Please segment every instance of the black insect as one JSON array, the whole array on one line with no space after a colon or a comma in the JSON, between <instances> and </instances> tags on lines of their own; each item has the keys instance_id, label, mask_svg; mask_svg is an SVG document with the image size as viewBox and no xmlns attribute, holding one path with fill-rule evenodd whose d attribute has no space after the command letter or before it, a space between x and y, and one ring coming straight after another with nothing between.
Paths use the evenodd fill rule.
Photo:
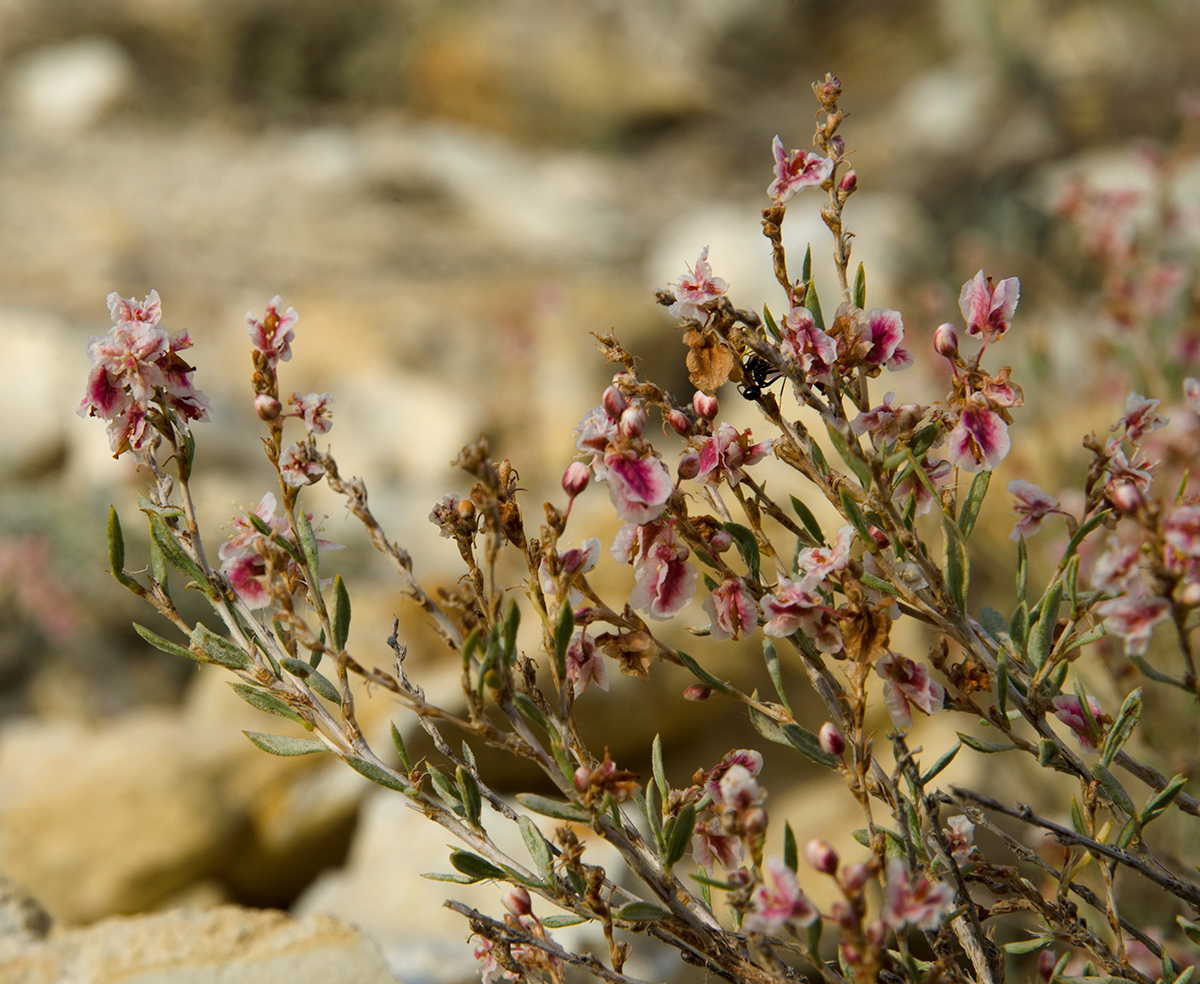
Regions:
<instances>
[{"instance_id":1,"label":"black insect","mask_svg":"<svg viewBox=\"0 0 1200 984\"><path fill-rule=\"evenodd\" d=\"M762 389L778 380L782 375L781 371L759 355L751 355L743 364L743 380L738 388L742 396L748 400L755 401L759 400L762 394Z\"/></svg>"}]
</instances>

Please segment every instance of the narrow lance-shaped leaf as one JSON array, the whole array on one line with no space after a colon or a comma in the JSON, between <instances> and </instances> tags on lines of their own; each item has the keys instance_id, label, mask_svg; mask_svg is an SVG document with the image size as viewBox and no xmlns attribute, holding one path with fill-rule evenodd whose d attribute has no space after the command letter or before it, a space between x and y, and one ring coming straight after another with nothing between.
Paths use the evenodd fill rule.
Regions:
<instances>
[{"instance_id":1,"label":"narrow lance-shaped leaf","mask_svg":"<svg viewBox=\"0 0 1200 984\"><path fill-rule=\"evenodd\" d=\"M790 497L792 506L805 528L819 544L824 545L825 541L820 525L811 511L800 499L793 495Z\"/></svg>"},{"instance_id":2,"label":"narrow lance-shaped leaf","mask_svg":"<svg viewBox=\"0 0 1200 984\"><path fill-rule=\"evenodd\" d=\"M463 766L456 766L456 782L467 820L478 829L481 822L482 802L481 791L473 774Z\"/></svg>"},{"instance_id":3,"label":"narrow lance-shaped leaf","mask_svg":"<svg viewBox=\"0 0 1200 984\"><path fill-rule=\"evenodd\" d=\"M794 832L789 823L785 820L784 834L783 859L786 866L794 873L798 870L798 853L796 840Z\"/></svg>"},{"instance_id":4,"label":"narrow lance-shaped leaf","mask_svg":"<svg viewBox=\"0 0 1200 984\"><path fill-rule=\"evenodd\" d=\"M927 784L947 767L955 757L962 746L962 742L956 742L949 750L941 755L931 768L920 777L922 784Z\"/></svg>"},{"instance_id":5,"label":"narrow lance-shaped leaf","mask_svg":"<svg viewBox=\"0 0 1200 984\"><path fill-rule=\"evenodd\" d=\"M411 772L413 768L412 760L409 754L402 736L394 723L391 723L391 735L393 743L399 759L407 772Z\"/></svg>"},{"instance_id":6,"label":"narrow lance-shaped leaf","mask_svg":"<svg viewBox=\"0 0 1200 984\"><path fill-rule=\"evenodd\" d=\"M566 686L567 672L567 652L574 629L574 616L570 603L565 599L561 605L555 628L554 642L556 666L559 680L562 686Z\"/></svg>"},{"instance_id":7,"label":"narrow lance-shaped leaf","mask_svg":"<svg viewBox=\"0 0 1200 984\"><path fill-rule=\"evenodd\" d=\"M763 313L764 326L768 334L771 338L779 338L781 334L780 330L776 321L768 307L764 304Z\"/></svg>"},{"instance_id":8,"label":"narrow lance-shaped leaf","mask_svg":"<svg viewBox=\"0 0 1200 984\"><path fill-rule=\"evenodd\" d=\"M997 660L997 706L1001 717L1007 717L1007 705L1009 678L1008 678L1007 655L1002 649Z\"/></svg>"},{"instance_id":9,"label":"narrow lance-shaped leaf","mask_svg":"<svg viewBox=\"0 0 1200 984\"><path fill-rule=\"evenodd\" d=\"M533 812L556 819L587 823L591 818L589 811L584 808L572 803L554 800L534 794L518 793L516 797L519 803Z\"/></svg>"},{"instance_id":10,"label":"narrow lance-shaped leaf","mask_svg":"<svg viewBox=\"0 0 1200 984\"><path fill-rule=\"evenodd\" d=\"M450 863L455 869L474 881L503 879L505 875L505 870L480 856L466 850L453 850L450 855Z\"/></svg>"},{"instance_id":11,"label":"narrow lance-shaped leaf","mask_svg":"<svg viewBox=\"0 0 1200 984\"><path fill-rule=\"evenodd\" d=\"M669 911L653 903L639 901L629 903L623 906L613 914L617 920L633 922L646 922L672 919L672 915Z\"/></svg>"},{"instance_id":12,"label":"narrow lance-shaped leaf","mask_svg":"<svg viewBox=\"0 0 1200 984\"><path fill-rule=\"evenodd\" d=\"M1140 821L1142 825L1148 824L1166 811L1174 800L1186 786L1187 781L1183 775L1177 773L1163 789L1153 794L1142 811Z\"/></svg>"},{"instance_id":13,"label":"narrow lance-shaped leaf","mask_svg":"<svg viewBox=\"0 0 1200 984\"><path fill-rule=\"evenodd\" d=\"M555 885L555 880L553 869L553 856L551 850L544 837L529 817L522 815L518 819L518 824L527 849L533 859L541 877L548 885Z\"/></svg>"},{"instance_id":14,"label":"narrow lance-shaped leaf","mask_svg":"<svg viewBox=\"0 0 1200 984\"><path fill-rule=\"evenodd\" d=\"M118 515L114 507L110 506L107 529L107 533L109 553L110 571L115 580L124 586L128 587L134 582L124 573L125 553L125 548L122 529Z\"/></svg>"},{"instance_id":15,"label":"narrow lance-shaped leaf","mask_svg":"<svg viewBox=\"0 0 1200 984\"><path fill-rule=\"evenodd\" d=\"M816 735L795 723L779 723L754 708L750 708L749 713L752 725L765 738L779 744L791 746L819 764L829 768L836 768L840 763L840 759L823 750Z\"/></svg>"},{"instance_id":16,"label":"narrow lance-shaped leaf","mask_svg":"<svg viewBox=\"0 0 1200 984\"><path fill-rule=\"evenodd\" d=\"M243 731L247 738L260 749L270 754L285 757L300 756L315 753L328 751L327 747L318 739L314 738L284 736L248 731Z\"/></svg>"},{"instance_id":17,"label":"narrow lance-shaped leaf","mask_svg":"<svg viewBox=\"0 0 1200 984\"><path fill-rule=\"evenodd\" d=\"M665 827L663 833L665 848L663 863L669 871L687 852L695 825L696 813L694 804L688 803L680 811Z\"/></svg>"},{"instance_id":18,"label":"narrow lance-shaped leaf","mask_svg":"<svg viewBox=\"0 0 1200 984\"><path fill-rule=\"evenodd\" d=\"M846 489L842 488L839 493L843 513L868 548L874 547L874 543L870 535L869 527L866 520L854 499L849 495Z\"/></svg>"},{"instance_id":19,"label":"narrow lance-shaped leaf","mask_svg":"<svg viewBox=\"0 0 1200 984\"><path fill-rule=\"evenodd\" d=\"M306 513L301 509L296 509L296 515L300 546L315 583L319 575L319 560L317 538ZM314 582L313 591L318 590Z\"/></svg>"},{"instance_id":20,"label":"narrow lance-shaped leaf","mask_svg":"<svg viewBox=\"0 0 1200 984\"><path fill-rule=\"evenodd\" d=\"M340 652L345 650L351 619L351 604L348 592L342 578L339 573L334 579L334 594L331 615L331 629L333 646Z\"/></svg>"},{"instance_id":21,"label":"narrow lance-shaped leaf","mask_svg":"<svg viewBox=\"0 0 1200 984\"><path fill-rule=\"evenodd\" d=\"M400 792L409 792L408 786L400 779L374 763L367 760L353 756L346 756L344 760L351 768L371 781L381 786Z\"/></svg>"},{"instance_id":22,"label":"narrow lance-shaped leaf","mask_svg":"<svg viewBox=\"0 0 1200 984\"><path fill-rule=\"evenodd\" d=\"M149 545L150 562L151 574L154 580L166 595L170 599L169 580L169 569L162 551L157 541L152 538Z\"/></svg>"},{"instance_id":23,"label":"narrow lance-shaped leaf","mask_svg":"<svg viewBox=\"0 0 1200 984\"><path fill-rule=\"evenodd\" d=\"M728 522L722 525L733 539L747 567L750 580L754 582L758 581L760 566L760 549L754 534L749 528L733 522Z\"/></svg>"},{"instance_id":24,"label":"narrow lance-shaped leaf","mask_svg":"<svg viewBox=\"0 0 1200 984\"><path fill-rule=\"evenodd\" d=\"M244 700L252 706L260 710L280 716L299 723L303 723L301 718L283 702L272 695L251 686L242 684L231 684L232 689Z\"/></svg>"},{"instance_id":25,"label":"narrow lance-shaped leaf","mask_svg":"<svg viewBox=\"0 0 1200 984\"><path fill-rule=\"evenodd\" d=\"M214 633L201 623L197 623L192 632L190 640L193 647L198 648L209 661L236 670L248 669L251 663L246 653L238 646L225 638Z\"/></svg>"},{"instance_id":26,"label":"narrow lance-shaped leaf","mask_svg":"<svg viewBox=\"0 0 1200 984\"><path fill-rule=\"evenodd\" d=\"M866 463L862 460L861 455L856 455L846 437L834 425L828 424L826 428L831 442L839 455L864 488L868 487L870 483L870 470Z\"/></svg>"},{"instance_id":27,"label":"narrow lance-shaped leaf","mask_svg":"<svg viewBox=\"0 0 1200 984\"><path fill-rule=\"evenodd\" d=\"M965 543L958 527L944 512L942 517L944 574L947 587L955 603L961 611L966 612L969 583L969 563Z\"/></svg>"},{"instance_id":28,"label":"narrow lance-shaped leaf","mask_svg":"<svg viewBox=\"0 0 1200 984\"><path fill-rule=\"evenodd\" d=\"M140 637L156 649L169 654L183 657L198 662L204 661L200 655L183 646L165 639L138 623L133 623L133 628Z\"/></svg>"},{"instance_id":29,"label":"narrow lance-shaped leaf","mask_svg":"<svg viewBox=\"0 0 1200 984\"><path fill-rule=\"evenodd\" d=\"M200 568L182 549L162 518L154 513L148 516L152 538L169 564L191 578L207 593L212 594L212 589Z\"/></svg>"},{"instance_id":30,"label":"narrow lance-shaped leaf","mask_svg":"<svg viewBox=\"0 0 1200 984\"><path fill-rule=\"evenodd\" d=\"M860 262L857 270L853 287L853 297L854 305L860 309L865 308L866 296L865 271L864 263Z\"/></svg>"},{"instance_id":31,"label":"narrow lance-shaped leaf","mask_svg":"<svg viewBox=\"0 0 1200 984\"><path fill-rule=\"evenodd\" d=\"M1063 583L1057 579L1043 597L1039 605L1037 621L1030 627L1027 645L1027 656L1031 669L1036 673L1043 666L1053 647L1056 627L1063 594Z\"/></svg>"},{"instance_id":32,"label":"narrow lance-shaped leaf","mask_svg":"<svg viewBox=\"0 0 1200 984\"><path fill-rule=\"evenodd\" d=\"M774 686L782 704L794 718L794 713L783 688L782 670L778 653L774 645L769 637L764 637L763 645L765 662Z\"/></svg>"},{"instance_id":33,"label":"narrow lance-shaped leaf","mask_svg":"<svg viewBox=\"0 0 1200 984\"><path fill-rule=\"evenodd\" d=\"M818 330L825 331L825 324L815 284L811 279L806 279L805 285L805 289L804 307L808 309L813 318L815 326Z\"/></svg>"},{"instance_id":34,"label":"narrow lance-shaped leaf","mask_svg":"<svg viewBox=\"0 0 1200 984\"><path fill-rule=\"evenodd\" d=\"M1097 764L1092 767L1093 774L1115 805L1125 812L1127 816L1136 818L1138 814L1127 792L1114 774L1101 764Z\"/></svg>"},{"instance_id":35,"label":"narrow lance-shaped leaf","mask_svg":"<svg viewBox=\"0 0 1200 984\"><path fill-rule=\"evenodd\" d=\"M665 803L670 791L670 788L665 777L661 736L656 734L652 743L652 769L654 780Z\"/></svg>"},{"instance_id":36,"label":"narrow lance-shaped leaf","mask_svg":"<svg viewBox=\"0 0 1200 984\"><path fill-rule=\"evenodd\" d=\"M811 243L806 247L806 252L802 262L802 267L800 280L802 284L806 284L811 280L812 258Z\"/></svg>"},{"instance_id":37,"label":"narrow lance-shaped leaf","mask_svg":"<svg viewBox=\"0 0 1200 984\"><path fill-rule=\"evenodd\" d=\"M973 480L960 509L958 523L960 531L964 540L969 538L974 527L988 489L992 473L988 471L980 471Z\"/></svg>"},{"instance_id":38,"label":"narrow lance-shaped leaf","mask_svg":"<svg viewBox=\"0 0 1200 984\"><path fill-rule=\"evenodd\" d=\"M1107 767L1111 765L1112 761L1132 735L1140 718L1143 709L1142 692L1140 686L1126 697L1108 734L1101 753L1101 763Z\"/></svg>"},{"instance_id":39,"label":"narrow lance-shaped leaf","mask_svg":"<svg viewBox=\"0 0 1200 984\"><path fill-rule=\"evenodd\" d=\"M327 678L316 670L308 663L302 660L291 657L283 657L280 661L284 668L298 678L302 680L318 694L322 697L340 706L341 702L341 695L336 686Z\"/></svg>"},{"instance_id":40,"label":"narrow lance-shaped leaf","mask_svg":"<svg viewBox=\"0 0 1200 984\"><path fill-rule=\"evenodd\" d=\"M677 655L681 662L700 682L717 691L732 696L736 696L736 690L727 683L714 676L699 665L696 660L681 650L677 650Z\"/></svg>"}]
</instances>

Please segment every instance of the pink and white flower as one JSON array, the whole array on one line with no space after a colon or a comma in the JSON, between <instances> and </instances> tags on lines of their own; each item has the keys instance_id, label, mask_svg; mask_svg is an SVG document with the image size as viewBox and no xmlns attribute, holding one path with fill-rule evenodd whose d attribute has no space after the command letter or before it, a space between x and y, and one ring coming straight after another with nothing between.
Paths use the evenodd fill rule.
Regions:
<instances>
[{"instance_id":1,"label":"pink and white flower","mask_svg":"<svg viewBox=\"0 0 1200 984\"><path fill-rule=\"evenodd\" d=\"M974 837L975 826L965 814L947 818L948 829L945 833L952 857L961 864L969 860L975 852Z\"/></svg>"},{"instance_id":2,"label":"pink and white flower","mask_svg":"<svg viewBox=\"0 0 1200 984\"><path fill-rule=\"evenodd\" d=\"M913 721L910 707L914 705L925 714L931 715L942 710L946 693L944 687L932 680L926 666L896 653L891 652L876 662L876 671L885 681L884 690L885 702L896 729L906 731L911 728Z\"/></svg>"},{"instance_id":3,"label":"pink and white flower","mask_svg":"<svg viewBox=\"0 0 1200 984\"><path fill-rule=\"evenodd\" d=\"M828 577L845 569L850 560L850 551L855 535L854 526L844 525L839 530L832 545L801 549L796 555L796 568L802 575L800 584L804 588L810 590L823 584Z\"/></svg>"},{"instance_id":4,"label":"pink and white flower","mask_svg":"<svg viewBox=\"0 0 1200 984\"><path fill-rule=\"evenodd\" d=\"M904 861L894 857L888 864L886 880L886 902L882 917L887 925L898 930L908 925L924 930L935 930L943 917L953 905L954 889L944 882L933 882L923 873L910 873Z\"/></svg>"},{"instance_id":5,"label":"pink and white flower","mask_svg":"<svg viewBox=\"0 0 1200 984\"><path fill-rule=\"evenodd\" d=\"M866 319L872 342L871 347L863 359L868 365L885 365L889 369L894 371L902 369L913 364L913 356L900 344L905 333L901 315L898 311L887 309L874 309L866 313Z\"/></svg>"},{"instance_id":6,"label":"pink and white flower","mask_svg":"<svg viewBox=\"0 0 1200 984\"><path fill-rule=\"evenodd\" d=\"M674 489L674 483L666 467L660 459L649 454L634 458L613 451L605 456L603 480L607 483L610 498L620 518L626 522L645 524L659 518Z\"/></svg>"},{"instance_id":7,"label":"pink and white flower","mask_svg":"<svg viewBox=\"0 0 1200 984\"><path fill-rule=\"evenodd\" d=\"M307 431L311 434L325 434L331 429L332 425L330 405L335 401L330 393L314 393L297 396L293 393L289 399L289 404L293 406L295 413L303 419Z\"/></svg>"},{"instance_id":8,"label":"pink and white flower","mask_svg":"<svg viewBox=\"0 0 1200 984\"><path fill-rule=\"evenodd\" d=\"M828 179L833 169L833 160L801 150L796 150L786 153L780 137L776 135L772 145L775 162L774 170L775 178L768 189L768 194L777 205L781 205L798 192L807 187L820 186Z\"/></svg>"},{"instance_id":9,"label":"pink and white flower","mask_svg":"<svg viewBox=\"0 0 1200 984\"><path fill-rule=\"evenodd\" d=\"M298 488L316 483L325 473L325 467L318 461L313 459L310 447L306 444L293 443L282 452L279 459L280 474L289 486Z\"/></svg>"},{"instance_id":10,"label":"pink and white flower","mask_svg":"<svg viewBox=\"0 0 1200 984\"><path fill-rule=\"evenodd\" d=\"M743 467L755 464L772 451L773 443L769 441L751 444L749 428L742 433L729 423L722 423L713 436L699 439L697 446L700 457L699 468L696 478L706 484L717 485L723 480L731 487L736 486L744 477Z\"/></svg>"},{"instance_id":11,"label":"pink and white flower","mask_svg":"<svg viewBox=\"0 0 1200 984\"><path fill-rule=\"evenodd\" d=\"M837 344L832 337L817 327L810 311L802 306L792 306L781 327L780 352L790 361L799 364L810 381L826 376L837 359Z\"/></svg>"},{"instance_id":12,"label":"pink and white flower","mask_svg":"<svg viewBox=\"0 0 1200 984\"><path fill-rule=\"evenodd\" d=\"M1127 594L1101 603L1093 609L1104 619L1106 630L1125 639L1127 655L1144 655L1146 651L1154 626L1169 615L1171 605L1165 598L1141 594Z\"/></svg>"},{"instance_id":13,"label":"pink and white flower","mask_svg":"<svg viewBox=\"0 0 1200 984\"><path fill-rule=\"evenodd\" d=\"M993 470L1008 454L1011 444L1006 423L1003 418L992 410L986 398L981 394L973 393L968 399L958 422L947 437L947 449L951 462L966 471L974 472L980 469Z\"/></svg>"},{"instance_id":14,"label":"pink and white flower","mask_svg":"<svg viewBox=\"0 0 1200 984\"><path fill-rule=\"evenodd\" d=\"M769 857L763 863L761 870L761 881L755 888L751 897L750 909L743 921L743 927L747 932L765 935L776 935L785 929L809 926L820 917L820 913L800 888L796 874L779 857Z\"/></svg>"},{"instance_id":15,"label":"pink and white flower","mask_svg":"<svg viewBox=\"0 0 1200 984\"><path fill-rule=\"evenodd\" d=\"M694 567L687 562L690 552L674 531L674 520L667 520L642 525L628 524L619 531L611 549L612 556L620 562L634 564L635 584L630 596L630 604L656 620L666 620L675 616L690 603L695 592L698 576Z\"/></svg>"},{"instance_id":16,"label":"pink and white flower","mask_svg":"<svg viewBox=\"0 0 1200 984\"><path fill-rule=\"evenodd\" d=\"M1163 427L1168 423L1168 419L1156 412L1161 401L1154 399L1148 399L1136 393L1131 393L1127 401L1126 412L1122 417L1111 429L1115 431L1123 426L1126 437L1135 445L1139 444L1145 435Z\"/></svg>"},{"instance_id":17,"label":"pink and white flower","mask_svg":"<svg viewBox=\"0 0 1200 984\"><path fill-rule=\"evenodd\" d=\"M1018 278L1007 278L994 286L991 277L985 277L982 268L973 279L965 283L960 294L959 306L967 325L967 332L972 335L983 335L988 343L1003 336L1007 331L1019 300L1020 287Z\"/></svg>"},{"instance_id":18,"label":"pink and white flower","mask_svg":"<svg viewBox=\"0 0 1200 984\"><path fill-rule=\"evenodd\" d=\"M1006 488L1016 499L1012 510L1020 517L1009 537L1013 540L1019 540L1024 536L1031 536L1039 531L1046 516L1052 513L1061 512L1059 501L1039 487L1024 480L1018 479L1010 482Z\"/></svg>"},{"instance_id":19,"label":"pink and white flower","mask_svg":"<svg viewBox=\"0 0 1200 984\"><path fill-rule=\"evenodd\" d=\"M676 300L667 310L676 317L692 319L703 322L707 321L715 304L728 290L728 283L721 278L712 276L712 271L708 259L709 246L704 246L694 267L674 282Z\"/></svg>"},{"instance_id":20,"label":"pink and white flower","mask_svg":"<svg viewBox=\"0 0 1200 984\"><path fill-rule=\"evenodd\" d=\"M786 637L799 630L810 638L816 648L822 652L835 653L842 649L843 641L836 614L815 591L805 587L803 582L796 582L782 575L774 591L763 598L763 609L768 620L763 630L766 635L777 637Z\"/></svg>"},{"instance_id":21,"label":"pink and white flower","mask_svg":"<svg viewBox=\"0 0 1200 984\"><path fill-rule=\"evenodd\" d=\"M283 300L277 294L268 304L262 319L256 318L251 311L246 314L248 334L254 347L265 356L269 364L273 367L280 361L289 361L291 357L290 343L295 339L292 329L298 320L298 315L294 307L289 307L281 314L279 310Z\"/></svg>"},{"instance_id":22,"label":"pink and white flower","mask_svg":"<svg viewBox=\"0 0 1200 984\"><path fill-rule=\"evenodd\" d=\"M758 607L744 580L739 577L727 577L710 595L702 605L711 618L711 637L721 640L738 639L743 635L750 636L758 628Z\"/></svg>"},{"instance_id":23,"label":"pink and white flower","mask_svg":"<svg viewBox=\"0 0 1200 984\"><path fill-rule=\"evenodd\" d=\"M574 697L578 698L586 689L589 684L593 682L603 691L607 691L609 687L607 668L603 655L583 631L575 633L571 639L566 652L567 678L572 687Z\"/></svg>"},{"instance_id":24,"label":"pink and white flower","mask_svg":"<svg viewBox=\"0 0 1200 984\"><path fill-rule=\"evenodd\" d=\"M1087 705L1093 722L1090 726L1078 696L1062 694L1053 699L1052 703L1055 709L1055 717L1075 733L1083 749L1093 751L1098 748L1103 735L1100 725L1112 719L1104 714L1100 702L1094 697L1087 695Z\"/></svg>"}]
</instances>

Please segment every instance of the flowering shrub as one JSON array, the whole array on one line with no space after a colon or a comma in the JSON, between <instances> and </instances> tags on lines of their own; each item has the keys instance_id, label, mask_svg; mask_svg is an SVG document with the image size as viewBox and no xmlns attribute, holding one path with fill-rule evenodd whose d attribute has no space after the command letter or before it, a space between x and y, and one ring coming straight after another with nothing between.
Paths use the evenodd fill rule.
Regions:
<instances>
[{"instance_id":1,"label":"flowering shrub","mask_svg":"<svg viewBox=\"0 0 1200 984\"><path fill-rule=\"evenodd\" d=\"M866 307L865 269L852 270L844 208L858 186L841 135L840 83L830 76L813 88L821 107L813 152L787 151L778 136L763 223L780 289L780 318L734 306L735 287L713 273L707 252L657 299L679 320L694 394L684 400L655 385L611 334L597 341L617 375L575 429L579 458L564 468L564 505L547 504L536 535L528 528L513 466L473 444L457 460L474 485L435 504L429 518L458 548L468 575L438 601L417 581L409 555L375 520L362 482L343 478L333 455L317 443L332 425L330 394L280 397L279 365L290 358L298 314L275 297L260 318L249 314L254 401L278 487L240 518L211 561L188 491L197 423L209 409L181 355L191 338L165 333L157 293L140 304L110 294L111 330L88 345L93 364L81 412L104 419L114 455L131 454L152 480L141 506L151 532L149 573L130 574L116 510L108 523L112 576L174 623L184 643L137 628L158 649L229 669L249 704L303 725L307 738L248 732L255 745L276 756L327 752L396 794L458 838L445 881L504 885L500 919L452 902L470 921L483 980L562 980L568 964L617 983L640 936L654 937L715 977L744 982L787 980L795 968L828 981L1005 981L1022 953L1039 980L1190 980L1200 888L1188 875L1196 840L1181 832L1200 812L1184 785L1195 763L1194 701L1200 694L1192 641L1200 599L1200 500L1184 480L1200 426L1200 382L1181 380L1180 433L1166 441L1160 401L1133 394L1109 433L1084 439L1092 460L1073 506L1025 480L1010 482L1018 580L1004 612L972 600L970 540L1024 394L992 350L1018 332L1019 280L976 273L961 288L962 328L943 323L929 352L908 342L899 311ZM681 789L668 783L659 741L648 780L584 744L574 708L608 687L611 670L644 679L664 660L695 676L684 697L740 701L760 735L838 774L863 821L854 858L817 839L800 849L785 818L769 816L759 751L734 748ZM462 665L462 707L435 706L405 671L406 646L393 634L394 673L374 668L347 645L351 606L345 582L321 578L326 548L301 504L306 486L324 480L339 494ZM699 593L716 643L760 637L775 697L747 693L665 639L655 624L674 621ZM821 192L842 296L827 316L812 283L810 250L797 277L781 240L788 199ZM1062 800L1054 816L937 780L960 754L1047 772ZM430 735L441 760L414 760L393 726L394 756L369 747L356 721L351 676L388 690ZM588 579L604 547L596 537L566 546L574 502L601 482L623 524L607 552L633 572L623 596L602 598ZM490 745L536 765L558 794L501 798L478 767L470 743ZM929 358L946 368L951 391L933 403L903 402L891 375ZM203 592L227 631L221 636L179 614L167 582L173 567ZM1037 588L1025 541L1053 521L1068 533L1045 586ZM964 729L949 748L909 748L914 717L959 713ZM717 390L731 383L759 409L769 439L722 420ZM1143 707L1169 708L1172 690L1187 696L1183 743L1143 725ZM597 925L608 947L604 957L564 949L552 931L580 921ZM892 649L893 628L901 619L920 623L932 641L927 655ZM787 696L799 668L824 710L802 721ZM586 827L614 847L624 872L596 865L577 832ZM780 499L755 474L769 456L795 477ZM528 575L516 586L496 582L497 560L511 550ZM652 408L684 446L667 456L648 428ZM488 827L517 824L527 853L503 852ZM824 499L842 518L837 529L824 529L807 503ZM1085 691L1084 677L1120 689L1112 705ZM1156 893L1152 914L1121 903L1145 887ZM768 823L783 825L782 854L765 854ZM518 646L520 619L536 622L539 645ZM870 385L886 372L888 392L876 403ZM1126 656L1115 658L1106 636L1122 639ZM884 706L892 727L879 734L877 707Z\"/></svg>"}]
</instances>

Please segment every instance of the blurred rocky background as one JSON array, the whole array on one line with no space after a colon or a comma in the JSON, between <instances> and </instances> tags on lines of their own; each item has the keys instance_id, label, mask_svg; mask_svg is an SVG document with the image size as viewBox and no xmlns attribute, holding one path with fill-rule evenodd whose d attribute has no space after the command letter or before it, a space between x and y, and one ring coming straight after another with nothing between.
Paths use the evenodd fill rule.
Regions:
<instances>
[{"instance_id":1,"label":"blurred rocky background","mask_svg":"<svg viewBox=\"0 0 1200 984\"><path fill-rule=\"evenodd\" d=\"M481 432L520 469L532 523L573 453L572 425L597 401L608 376L588 333L614 329L657 380L686 394L683 349L652 292L680 275L704 245L741 306L782 306L759 225L777 132L787 147L808 147L816 108L808 84L830 71L841 77L860 189L847 214L868 279L868 305L902 309L912 349L923 349L938 322L957 319L958 287L978 269L1022 279L1022 299L1011 359L1038 376L1020 426L1045 440L1006 464L1002 481L1079 462L1078 435L1120 415L1119 384L1102 393L1098 422L1075 413L1097 390L1078 362L1103 322L1088 294L1098 285L1073 236L1053 218L1064 175L1084 170L1100 182L1145 184L1146 166L1131 142L1170 143L1180 131L1181 96L1200 83L1200 5L1182 0L381 0L0 0L0 349L5 355L0 467L0 873L0 978L34 981L196 980L461 981L475 973L462 921L439 908L444 888L414 876L447 867L442 835L336 763L263 756L238 733L267 725L231 695L219 675L150 650L129 627L134 618L167 631L103 574L108 504L119 507L136 557L138 474L109 457L101 424L74 416L87 370L86 340L108 329L105 294L162 294L165 326L192 330L197 383L213 400L212 422L198 428L197 483L202 521L213 534L270 487L252 412L245 316L277 294L301 313L285 388L334 393L333 446L345 473L365 476L378 514L434 583L453 583L456 559L425 518L444 493L467 485L448 462ZM658 671L659 690L613 684L626 729L602 734L620 760L643 761L653 733L662 731L677 779L755 738L742 718L680 702L681 679ZM335 560L355 596L354 646L381 665L393 611L402 618L419 682L452 700L456 675L332 498L318 487L309 502L345 551ZM765 777L802 837L828 832L836 816L816 785L787 792L794 763ZM814 195L790 205L785 232L798 255L811 240L819 285L831 299L832 269ZM602 491L590 491L578 537L615 527ZM362 705L371 732L382 736L398 709L379 695ZM914 371L906 398L938 396L946 382ZM752 426L752 407L723 392L727 416ZM496 891L455 894L495 910ZM637 972L661 980L678 970L670 961ZM1007 537L1003 502L984 520Z\"/></svg>"}]
</instances>

